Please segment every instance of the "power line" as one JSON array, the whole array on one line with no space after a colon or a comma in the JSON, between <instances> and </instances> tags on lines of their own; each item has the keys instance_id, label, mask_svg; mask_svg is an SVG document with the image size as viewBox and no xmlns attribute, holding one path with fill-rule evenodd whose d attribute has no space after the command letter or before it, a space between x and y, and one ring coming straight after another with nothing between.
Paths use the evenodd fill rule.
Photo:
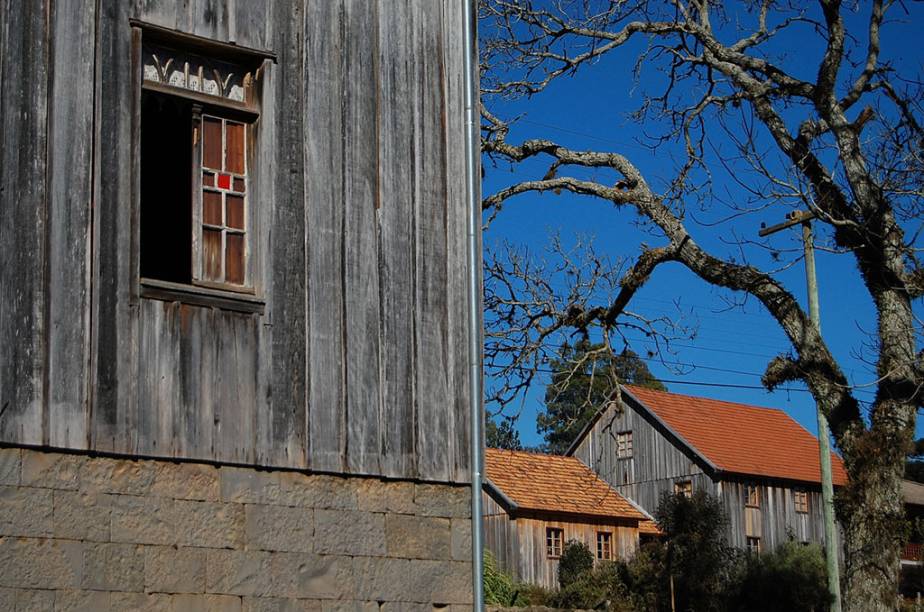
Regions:
<instances>
[{"instance_id":1,"label":"power line","mask_svg":"<svg viewBox=\"0 0 924 612\"><path fill-rule=\"evenodd\" d=\"M766 391L766 387L759 385L753 385L730 383L720 383L704 381L696 381L658 378L657 381L667 384L677 384L695 386L741 389L761 390ZM492 368L497 370L512 369L531 371L553 374L559 373L559 371L538 367L532 368L524 366L507 366L491 364L485 364L484 368ZM690 367L753 376L762 376L761 374L716 368L707 366L698 366L694 364L682 364ZM773 391L800 392L811 393L807 388L787 387L776 387ZM875 394L875 392L863 389L854 388L850 391L857 393Z\"/></svg>"}]
</instances>

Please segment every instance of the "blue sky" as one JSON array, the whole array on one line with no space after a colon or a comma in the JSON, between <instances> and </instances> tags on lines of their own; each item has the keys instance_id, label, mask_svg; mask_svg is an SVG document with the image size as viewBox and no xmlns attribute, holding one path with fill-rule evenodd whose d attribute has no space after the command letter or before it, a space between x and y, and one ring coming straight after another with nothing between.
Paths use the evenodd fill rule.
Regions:
<instances>
[{"instance_id":1,"label":"blue sky","mask_svg":"<svg viewBox=\"0 0 924 612\"><path fill-rule=\"evenodd\" d=\"M730 294L704 283L677 263L660 267L630 307L648 315L674 314L676 301L697 323L697 337L677 344L667 360L691 365L689 373L677 374L654 359L648 360L649 368L675 392L782 408L813 433L817 431L813 398L799 385L786 385L794 390L769 393L762 389L732 388L712 385L760 386L760 375L772 357L789 349L785 335L757 302L750 300L744 308L729 310L724 298ZM641 103L639 90L656 84L656 77L644 77L637 87L631 80L630 69L639 47L635 45L610 55L589 69L558 81L534 98L490 104L492 111L506 119L521 115L507 139L514 144L526 138L549 138L572 148L622 152L641 168L653 185L672 174L671 146L656 153L638 143L645 137L641 127L626 116ZM632 223L637 217L631 209L618 211L609 203L574 195L526 194L508 202L484 235L486 249L505 241L525 246L540 256L551 234L558 233L564 242L573 242L578 236L593 237L595 247L615 257L634 255L642 241L654 246L662 242L639 231ZM875 313L850 255L817 254L823 335L853 384L871 383L875 377L872 368L857 357L869 331L875 330ZM908 15L898 6L893 12L902 19L887 25L882 53L908 74L921 78L923 54L919 42L924 6L907 2ZM760 223L774 224L782 221L787 210L779 207L712 228L688 223L688 229L704 247L722 255L735 255L734 237L738 236L756 240ZM495 167L485 160L484 195L525 178L540 178L549 164L544 160L517 168ZM535 430L535 417L542 404L544 381L539 381L513 410L520 410L518 426L523 444L534 445L542 442ZM791 36L778 44L791 46L790 56L811 57L811 61L791 62L810 79L817 64L818 47L805 43L810 37ZM805 270L800 262L777 276L805 305ZM722 172L715 173L716 188L730 198L744 197L739 187ZM774 235L773 245L782 249L800 247L798 228ZM699 220L717 220L729 211L719 207L697 214ZM856 391L859 400L871 400L873 387ZM765 253L754 254L754 261L764 267L771 261ZM729 144L718 134L713 141L718 151ZM868 9L864 4L853 21L865 19ZM645 352L645 342L632 344L637 353ZM859 30L860 44L866 45L865 30Z\"/></svg>"}]
</instances>

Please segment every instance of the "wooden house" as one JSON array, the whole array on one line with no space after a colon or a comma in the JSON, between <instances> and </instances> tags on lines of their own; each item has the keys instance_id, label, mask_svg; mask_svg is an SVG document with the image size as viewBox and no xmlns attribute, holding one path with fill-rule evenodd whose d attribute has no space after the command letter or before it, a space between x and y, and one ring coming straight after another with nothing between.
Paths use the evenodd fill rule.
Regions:
<instances>
[{"instance_id":1,"label":"wooden house","mask_svg":"<svg viewBox=\"0 0 924 612\"><path fill-rule=\"evenodd\" d=\"M902 480L902 493L905 515L910 525L909 533L901 554L900 563L900 593L906 598L916 598L924 593L924 538L922 532L924 528L924 484L909 480Z\"/></svg>"},{"instance_id":2,"label":"wooden house","mask_svg":"<svg viewBox=\"0 0 924 612\"><path fill-rule=\"evenodd\" d=\"M558 562L565 544L572 540L583 542L594 554L598 561L628 559L637 550L640 532L648 534L657 532L650 518L575 458L518 451L487 449L485 453L484 518L485 546L495 557L500 567L519 581L554 588L558 586Z\"/></svg>"},{"instance_id":3,"label":"wooden house","mask_svg":"<svg viewBox=\"0 0 924 612\"><path fill-rule=\"evenodd\" d=\"M465 104L465 6L454 0L76 0L65 2L5 1L0 12L0 243L0 609L242 609L318 606L331 599L352 610L371 602L396 607L470 605L472 599L470 430L473 340L481 331L469 325L470 293L468 231Z\"/></svg>"},{"instance_id":4,"label":"wooden house","mask_svg":"<svg viewBox=\"0 0 924 612\"><path fill-rule=\"evenodd\" d=\"M571 446L567 454L578 458L621 493L650 513L654 513L663 493L705 491L721 500L729 520L727 531L729 544L754 551L768 550L789 539L820 543L824 542L818 440L783 411L623 385L620 400L602 409ZM831 453L835 488L846 483L846 473L840 457Z\"/></svg>"}]
</instances>

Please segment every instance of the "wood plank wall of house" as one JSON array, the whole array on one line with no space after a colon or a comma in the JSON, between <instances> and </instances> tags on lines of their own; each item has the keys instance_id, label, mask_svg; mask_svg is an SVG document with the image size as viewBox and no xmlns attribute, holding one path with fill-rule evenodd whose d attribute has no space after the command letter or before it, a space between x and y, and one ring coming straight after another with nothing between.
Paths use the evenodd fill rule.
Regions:
<instances>
[{"instance_id":1,"label":"wood plank wall of house","mask_svg":"<svg viewBox=\"0 0 924 612\"><path fill-rule=\"evenodd\" d=\"M483 524L485 549L491 552L497 561L498 567L516 579L521 580L519 564L519 550L518 533L516 527L516 521L512 519L505 509L498 504L487 492L482 493L484 522Z\"/></svg>"},{"instance_id":2,"label":"wood plank wall of house","mask_svg":"<svg viewBox=\"0 0 924 612\"><path fill-rule=\"evenodd\" d=\"M693 456L673 443L669 434L661 425L647 418L628 405L623 408L613 404L601 415L576 449L573 454L623 495L632 500L651 513L655 512L662 492L673 492L674 482L691 481L694 490L703 490L715 495L713 480L703 471L707 467ZM616 435L621 432L632 432L632 458L617 458Z\"/></svg>"},{"instance_id":3,"label":"wood plank wall of house","mask_svg":"<svg viewBox=\"0 0 924 612\"><path fill-rule=\"evenodd\" d=\"M468 481L468 376L462 74L462 7L453 0L337 0L332 2L212 0L77 0L65 3L4 2L0 48L2 143L0 154L0 238L5 255L0 276L0 442L443 481ZM255 289L266 301L262 313L142 297L139 285L138 191L140 83L129 18L218 41L276 52L278 62L265 72L260 113L252 131L252 199L264 208L253 216Z\"/></svg>"},{"instance_id":4,"label":"wood plank wall of house","mask_svg":"<svg viewBox=\"0 0 924 612\"><path fill-rule=\"evenodd\" d=\"M558 519L530 518L516 518L515 525L518 547L518 574L522 581L554 588L558 586L558 559L548 557L546 537L547 528L560 528L563 532L563 544L573 540L582 542L596 555L596 535L599 530L613 533L614 554L622 559L629 559L637 549L638 539L637 527L618 525L611 521L588 519L572 522L563 518Z\"/></svg>"},{"instance_id":5,"label":"wood plank wall of house","mask_svg":"<svg viewBox=\"0 0 924 612\"><path fill-rule=\"evenodd\" d=\"M824 542L824 533L820 490L817 485L804 487L794 485L757 483L760 500L760 508L747 508L744 502L744 487L751 482L723 480L720 485L723 504L729 523L728 531L730 545L745 549L747 536L761 537L761 549L769 550L791 539L797 542ZM794 496L795 490L805 490L807 495L808 513L796 512ZM749 526L747 518L748 513L759 515L759 520L755 521Z\"/></svg>"}]
</instances>

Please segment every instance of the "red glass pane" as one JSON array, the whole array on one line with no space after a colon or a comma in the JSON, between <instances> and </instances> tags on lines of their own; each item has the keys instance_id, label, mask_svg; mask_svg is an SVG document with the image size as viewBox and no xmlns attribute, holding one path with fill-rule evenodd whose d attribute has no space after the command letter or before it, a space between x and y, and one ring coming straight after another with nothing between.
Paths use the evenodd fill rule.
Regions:
<instances>
[{"instance_id":1,"label":"red glass pane","mask_svg":"<svg viewBox=\"0 0 924 612\"><path fill-rule=\"evenodd\" d=\"M219 174L217 178L217 184L219 188L224 189L230 189L231 185L231 176L226 174Z\"/></svg>"},{"instance_id":2,"label":"red glass pane","mask_svg":"<svg viewBox=\"0 0 924 612\"><path fill-rule=\"evenodd\" d=\"M244 282L244 236L241 234L227 233L226 238L226 281L230 283L241 284Z\"/></svg>"},{"instance_id":3,"label":"red glass pane","mask_svg":"<svg viewBox=\"0 0 924 612\"><path fill-rule=\"evenodd\" d=\"M203 186L207 186L211 187L215 186L215 177L214 173L210 172L203 172Z\"/></svg>"},{"instance_id":4,"label":"red glass pane","mask_svg":"<svg viewBox=\"0 0 924 612\"><path fill-rule=\"evenodd\" d=\"M220 193L212 191L203 190L203 201L202 222L206 224L215 225L222 225L222 197Z\"/></svg>"},{"instance_id":5,"label":"red glass pane","mask_svg":"<svg viewBox=\"0 0 924 612\"><path fill-rule=\"evenodd\" d=\"M205 167L220 170L222 169L222 123L220 119L205 116L202 121L203 142L202 145L202 165Z\"/></svg>"},{"instance_id":6,"label":"red glass pane","mask_svg":"<svg viewBox=\"0 0 924 612\"><path fill-rule=\"evenodd\" d=\"M244 230L244 201L243 197L229 194L226 197L226 227Z\"/></svg>"},{"instance_id":7,"label":"red glass pane","mask_svg":"<svg viewBox=\"0 0 924 612\"><path fill-rule=\"evenodd\" d=\"M203 257L202 268L202 272L204 280L221 281L222 248L221 231L203 228L202 243L202 253Z\"/></svg>"},{"instance_id":8,"label":"red glass pane","mask_svg":"<svg viewBox=\"0 0 924 612\"><path fill-rule=\"evenodd\" d=\"M241 193L245 193L245 181L241 178L236 177L233 179L234 191Z\"/></svg>"},{"instance_id":9,"label":"red glass pane","mask_svg":"<svg viewBox=\"0 0 924 612\"><path fill-rule=\"evenodd\" d=\"M226 147L225 170L238 174L244 174L245 170L244 155L244 125L239 123L226 122Z\"/></svg>"}]
</instances>

